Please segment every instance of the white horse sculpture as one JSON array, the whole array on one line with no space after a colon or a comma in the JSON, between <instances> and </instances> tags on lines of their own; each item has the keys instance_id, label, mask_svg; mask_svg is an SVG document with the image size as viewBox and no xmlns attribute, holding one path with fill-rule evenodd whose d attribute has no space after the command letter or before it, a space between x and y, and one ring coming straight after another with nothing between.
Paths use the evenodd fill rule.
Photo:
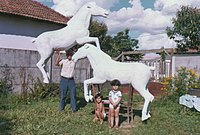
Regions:
<instances>
[{"instance_id":1,"label":"white horse sculpture","mask_svg":"<svg viewBox=\"0 0 200 135\"><path fill-rule=\"evenodd\" d=\"M98 48L100 49L100 46L99 41L97 37L89 37L89 32L88 28L90 23L91 16L100 16L107 17L108 13L106 10L98 6L97 6L95 2L88 2L80 8L76 14L68 21L67 26L61 29L53 31L45 32L43 33L33 40L33 42L35 42L37 49L41 57L41 58L37 64L36 64L42 73L44 79L43 82L45 83L49 83L49 76L44 67L49 59L53 54L54 49L65 50L70 48L76 45L77 44L83 44L89 42L95 42Z\"/></svg>"},{"instance_id":2,"label":"white horse sculpture","mask_svg":"<svg viewBox=\"0 0 200 135\"><path fill-rule=\"evenodd\" d=\"M72 58L75 62L79 59L86 57L88 58L93 69L93 75L94 77L84 81L84 96L86 101L92 100L91 89L89 92L88 89L88 85L91 84L101 84L107 81L111 81L114 79L118 79L123 84L127 84L131 83L134 88L138 91L145 100L142 112L142 120L147 120L150 116L149 112L149 108L150 102L152 102L154 98L154 96L148 91L147 87L147 83L148 83L151 76L151 73L150 68L152 67L149 67L144 64L135 62L131 63L127 63L119 62L112 60L111 57L96 47L90 44L85 44L85 45L78 49L78 51L74 54Z\"/></svg>"}]
</instances>

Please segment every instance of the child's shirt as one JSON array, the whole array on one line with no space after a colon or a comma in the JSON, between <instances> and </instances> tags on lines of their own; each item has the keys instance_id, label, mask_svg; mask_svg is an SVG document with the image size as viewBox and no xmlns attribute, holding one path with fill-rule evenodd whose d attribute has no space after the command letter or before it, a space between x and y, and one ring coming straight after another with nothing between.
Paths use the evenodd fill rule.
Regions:
<instances>
[{"instance_id":1,"label":"child's shirt","mask_svg":"<svg viewBox=\"0 0 200 135\"><path fill-rule=\"evenodd\" d=\"M109 98L110 96L112 100L115 104L118 100L118 99L122 97L122 95L121 91L119 91L111 90L109 93Z\"/></svg>"}]
</instances>

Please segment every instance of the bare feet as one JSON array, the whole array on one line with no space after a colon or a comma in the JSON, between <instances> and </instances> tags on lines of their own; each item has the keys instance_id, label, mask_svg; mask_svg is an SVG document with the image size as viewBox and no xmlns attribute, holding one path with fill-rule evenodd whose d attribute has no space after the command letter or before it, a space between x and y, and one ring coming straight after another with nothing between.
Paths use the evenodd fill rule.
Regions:
<instances>
[{"instance_id":1,"label":"bare feet","mask_svg":"<svg viewBox=\"0 0 200 135\"><path fill-rule=\"evenodd\" d=\"M103 122L103 119L100 119L100 123L102 126Z\"/></svg>"},{"instance_id":2,"label":"bare feet","mask_svg":"<svg viewBox=\"0 0 200 135\"><path fill-rule=\"evenodd\" d=\"M109 127L110 129L113 128L113 125L109 124Z\"/></svg>"},{"instance_id":3,"label":"bare feet","mask_svg":"<svg viewBox=\"0 0 200 135\"><path fill-rule=\"evenodd\" d=\"M93 120L93 122L97 122L98 120L99 119L95 117Z\"/></svg>"},{"instance_id":4,"label":"bare feet","mask_svg":"<svg viewBox=\"0 0 200 135\"><path fill-rule=\"evenodd\" d=\"M115 125L115 129L118 130L119 128L119 126L117 125Z\"/></svg>"}]
</instances>

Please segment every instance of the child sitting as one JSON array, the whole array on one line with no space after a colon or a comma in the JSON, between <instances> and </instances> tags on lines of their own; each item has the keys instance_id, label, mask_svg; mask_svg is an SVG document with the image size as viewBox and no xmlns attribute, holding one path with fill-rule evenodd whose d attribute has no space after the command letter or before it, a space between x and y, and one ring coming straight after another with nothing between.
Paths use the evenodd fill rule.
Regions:
<instances>
[{"instance_id":1,"label":"child sitting","mask_svg":"<svg viewBox=\"0 0 200 135\"><path fill-rule=\"evenodd\" d=\"M92 120L95 122L99 120L101 125L102 123L103 125L103 119L104 119L106 115L104 107L104 104L102 102L102 97L100 93L99 92L96 96L95 94L95 118Z\"/></svg>"},{"instance_id":2,"label":"child sitting","mask_svg":"<svg viewBox=\"0 0 200 135\"><path fill-rule=\"evenodd\" d=\"M114 119L115 121L115 128L118 129L119 119L119 117L120 103L122 95L121 91L118 90L118 87L121 85L119 80L113 80L111 83L113 89L109 92L109 102L110 100L109 108L110 122L109 120L110 124L110 128L113 128L114 124Z\"/></svg>"}]
</instances>

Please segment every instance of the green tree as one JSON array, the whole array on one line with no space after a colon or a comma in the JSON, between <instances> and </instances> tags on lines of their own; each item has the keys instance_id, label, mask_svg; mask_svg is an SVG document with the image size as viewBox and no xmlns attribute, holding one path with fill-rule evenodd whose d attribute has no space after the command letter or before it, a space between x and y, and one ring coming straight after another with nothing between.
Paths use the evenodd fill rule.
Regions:
<instances>
[{"instance_id":1,"label":"green tree","mask_svg":"<svg viewBox=\"0 0 200 135\"><path fill-rule=\"evenodd\" d=\"M181 52L185 52L189 49L192 49L199 50L198 46L200 45L200 9L186 6L182 6L180 10L176 12L176 18L173 18L172 24L173 22L173 28L167 27L166 31L169 38L174 40L177 44L178 51Z\"/></svg>"},{"instance_id":2,"label":"green tree","mask_svg":"<svg viewBox=\"0 0 200 135\"><path fill-rule=\"evenodd\" d=\"M125 29L124 31L118 32L116 36L113 37L113 40L111 44L113 45L111 45L112 47L111 54L113 57L117 57L118 56L123 52L129 51L133 51L138 48L138 40L134 39L131 39L130 35L129 37L129 29ZM143 55L141 54L130 54L132 55L128 55L128 57L125 57L125 60L137 61L141 59Z\"/></svg>"},{"instance_id":3,"label":"green tree","mask_svg":"<svg viewBox=\"0 0 200 135\"><path fill-rule=\"evenodd\" d=\"M101 23L97 21L92 21L89 27L90 35L92 37L98 37L99 39L100 44L104 39L106 37L107 31L107 27L105 23L101 22Z\"/></svg>"},{"instance_id":4,"label":"green tree","mask_svg":"<svg viewBox=\"0 0 200 135\"><path fill-rule=\"evenodd\" d=\"M107 36L107 29L108 31L107 26L105 23L96 21L91 21L89 28L91 38L92 37L98 37L101 47L101 48L104 52L108 52L106 51L111 49L112 48L108 45L110 45L109 42L111 42L112 38L109 36Z\"/></svg>"},{"instance_id":5,"label":"green tree","mask_svg":"<svg viewBox=\"0 0 200 135\"><path fill-rule=\"evenodd\" d=\"M136 49L137 47L138 49L137 43L138 45L138 40L132 39L131 38L128 34L129 34L129 29L125 29L124 31L118 32L116 36L113 37L112 47L113 55L113 56L117 56L124 51L132 51Z\"/></svg>"},{"instance_id":6,"label":"green tree","mask_svg":"<svg viewBox=\"0 0 200 135\"><path fill-rule=\"evenodd\" d=\"M101 49L106 53L112 57L116 57L122 53L124 51L132 51L139 47L136 45L138 44L138 40L132 39L131 38L128 34L129 34L129 29L125 29L124 31L118 32L116 36L113 37L109 35L107 35L107 28L106 24L98 22L99 21L92 21L90 27L89 26L90 36L93 37L97 37L99 38L100 46L101 44ZM129 57L133 60L137 60L141 58L141 56L139 55L133 55Z\"/></svg>"}]
</instances>

